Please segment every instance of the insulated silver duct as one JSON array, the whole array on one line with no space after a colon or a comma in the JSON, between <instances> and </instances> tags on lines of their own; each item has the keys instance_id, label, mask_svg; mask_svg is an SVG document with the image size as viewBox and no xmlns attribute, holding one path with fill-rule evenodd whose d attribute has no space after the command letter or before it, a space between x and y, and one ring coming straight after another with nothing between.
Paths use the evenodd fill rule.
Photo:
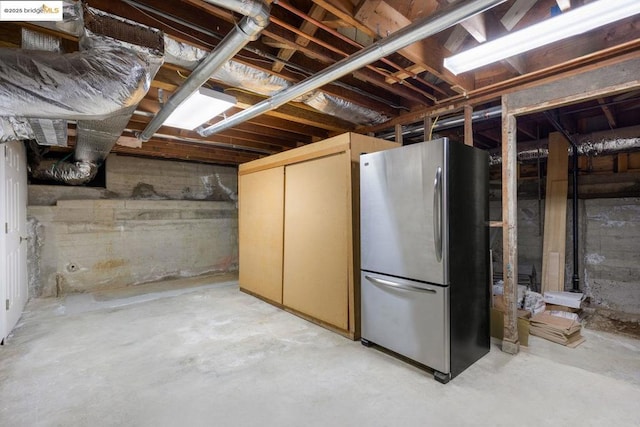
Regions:
<instances>
[{"instance_id":1,"label":"insulated silver duct","mask_svg":"<svg viewBox=\"0 0 640 427\"><path fill-rule=\"evenodd\" d=\"M144 97L149 83L148 64L141 56L129 50L113 46L108 48L63 54L53 52L29 51L4 48L0 48L0 116L11 116L35 118L84 119L100 120L120 111L125 106L135 105Z\"/></svg>"},{"instance_id":2,"label":"insulated silver duct","mask_svg":"<svg viewBox=\"0 0 640 427\"><path fill-rule=\"evenodd\" d=\"M606 131L577 136L578 155L591 157L628 151L635 151L640 149L640 126L617 129L610 131ZM548 140L544 139L533 143L528 143L524 144L518 148L517 159L522 162L534 161L548 157ZM500 153L490 154L490 165L499 165L502 161L502 157ZM570 156L572 153L571 146L568 151Z\"/></svg>"},{"instance_id":3,"label":"insulated silver duct","mask_svg":"<svg viewBox=\"0 0 640 427\"><path fill-rule=\"evenodd\" d=\"M141 133L138 138L143 141L148 141L175 109L210 78L212 74L234 56L249 42L257 39L260 33L269 24L269 5L259 0L205 0L209 3L246 15L232 30L196 68L180 87L169 99Z\"/></svg>"},{"instance_id":4,"label":"insulated silver duct","mask_svg":"<svg viewBox=\"0 0 640 427\"><path fill-rule=\"evenodd\" d=\"M279 107L294 99L363 67L375 61L398 51L411 44L433 35L505 1L506 0L461 0L451 5L453 6L433 15L417 21L350 56L328 67L323 71L277 94L272 97L209 127L198 127L198 133L202 136L208 136L239 124Z\"/></svg>"},{"instance_id":5,"label":"insulated silver duct","mask_svg":"<svg viewBox=\"0 0 640 427\"><path fill-rule=\"evenodd\" d=\"M85 8L84 23L85 27L80 40L80 52L65 54L49 52L0 49L0 116L16 116L11 122L15 133L26 134L21 118L25 117L34 124L49 123L43 119L77 120L77 138L73 161L45 163L33 166L31 172L34 177L51 179L71 184L78 184L89 181L95 176L99 164L105 159L124 129L137 105L147 92L153 77L163 62L163 32L90 8ZM38 126L31 126L27 137L39 139L52 137L50 128L38 130ZM5 130L6 120L2 120L0 130Z\"/></svg>"},{"instance_id":6,"label":"insulated silver duct","mask_svg":"<svg viewBox=\"0 0 640 427\"><path fill-rule=\"evenodd\" d=\"M231 86L267 96L271 96L290 87L291 83L280 77L230 59L213 73L210 78ZM386 122L389 118L374 110L357 105L345 99L317 90L295 100L324 113L345 119L359 125L373 125ZM207 51L179 41L165 35L165 62L171 63L190 69L195 68L201 60L207 56Z\"/></svg>"},{"instance_id":7,"label":"insulated silver duct","mask_svg":"<svg viewBox=\"0 0 640 427\"><path fill-rule=\"evenodd\" d=\"M38 144L43 145L66 147L68 138L67 131L67 121L59 119L45 119L29 118L28 121L33 131L34 137ZM26 28L22 28L21 35L21 48L27 50L33 50L48 51L60 53L62 51L60 38L47 34L40 33Z\"/></svg>"}]
</instances>

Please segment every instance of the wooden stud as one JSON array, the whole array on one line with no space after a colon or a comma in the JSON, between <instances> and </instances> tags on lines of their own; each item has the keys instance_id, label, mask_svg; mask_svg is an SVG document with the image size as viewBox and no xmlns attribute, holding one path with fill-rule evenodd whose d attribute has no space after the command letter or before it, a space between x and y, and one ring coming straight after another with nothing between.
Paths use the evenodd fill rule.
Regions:
<instances>
[{"instance_id":1,"label":"wooden stud","mask_svg":"<svg viewBox=\"0 0 640 427\"><path fill-rule=\"evenodd\" d=\"M473 137L473 128L472 121L473 107L470 105L464 105L464 141L465 145L474 146Z\"/></svg>"},{"instance_id":2,"label":"wooden stud","mask_svg":"<svg viewBox=\"0 0 640 427\"><path fill-rule=\"evenodd\" d=\"M431 130L433 125L433 121L431 117L432 116L425 116L424 119L423 123L424 131L423 129L424 135L424 141L428 141L431 140L431 136L432 136Z\"/></svg>"},{"instance_id":3,"label":"wooden stud","mask_svg":"<svg viewBox=\"0 0 640 427\"><path fill-rule=\"evenodd\" d=\"M508 112L508 95L504 95L502 101L503 105L502 126L503 139L502 148L502 206L503 228L503 246L504 298L505 306L502 350L510 354L517 354L519 350L519 340L517 326L517 281L518 273L517 204L517 124L516 117Z\"/></svg>"},{"instance_id":4,"label":"wooden stud","mask_svg":"<svg viewBox=\"0 0 640 427\"><path fill-rule=\"evenodd\" d=\"M402 125L398 124L396 124L395 127L395 142L401 145L403 144Z\"/></svg>"}]
</instances>

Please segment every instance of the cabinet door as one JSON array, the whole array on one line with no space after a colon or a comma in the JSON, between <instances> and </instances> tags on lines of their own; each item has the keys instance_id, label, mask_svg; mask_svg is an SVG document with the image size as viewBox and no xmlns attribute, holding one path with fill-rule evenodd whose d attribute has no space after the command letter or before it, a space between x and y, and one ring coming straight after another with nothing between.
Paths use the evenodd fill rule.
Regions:
<instances>
[{"instance_id":1,"label":"cabinet door","mask_svg":"<svg viewBox=\"0 0 640 427\"><path fill-rule=\"evenodd\" d=\"M239 176L239 283L241 288L259 295L274 302L282 303L283 232L284 186L284 167L279 167Z\"/></svg>"},{"instance_id":2,"label":"cabinet door","mask_svg":"<svg viewBox=\"0 0 640 427\"><path fill-rule=\"evenodd\" d=\"M351 245L350 166L349 158L345 152L335 155L292 165L286 167L285 202L285 237L283 291L283 305L345 330L348 328L349 264L352 260L350 252Z\"/></svg>"}]
</instances>

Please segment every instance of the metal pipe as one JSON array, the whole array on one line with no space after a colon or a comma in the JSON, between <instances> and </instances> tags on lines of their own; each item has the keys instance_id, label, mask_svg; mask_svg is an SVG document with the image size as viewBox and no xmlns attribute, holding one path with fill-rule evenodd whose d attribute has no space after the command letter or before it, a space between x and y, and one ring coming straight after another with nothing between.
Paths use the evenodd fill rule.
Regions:
<instances>
[{"instance_id":1,"label":"metal pipe","mask_svg":"<svg viewBox=\"0 0 640 427\"><path fill-rule=\"evenodd\" d=\"M502 106L496 106L481 110L473 111L472 116L472 122L474 123L493 118L501 117L502 111ZM453 128L461 126L464 124L464 115L459 115L438 120L432 127L432 130L441 130ZM424 124L419 124L414 126L405 128L402 133L403 136L410 136L415 133L420 133L425 131ZM388 132L381 134L377 134L376 137L382 139L395 139L395 132Z\"/></svg>"},{"instance_id":2,"label":"metal pipe","mask_svg":"<svg viewBox=\"0 0 640 427\"><path fill-rule=\"evenodd\" d=\"M211 126L205 128L201 127L196 130L202 136L208 136L239 124L272 110L310 91L332 82L375 61L399 50L411 44L433 35L505 1L506 0L460 0L449 7L429 17L421 19L356 53L328 67L324 70L281 92L268 99Z\"/></svg>"},{"instance_id":3,"label":"metal pipe","mask_svg":"<svg viewBox=\"0 0 640 427\"><path fill-rule=\"evenodd\" d=\"M363 45L342 34L310 16L293 7L286 2L276 0L274 3L279 6L318 27L322 29L326 32L359 49L363 48ZM429 82L421 78L415 73L385 58L382 58L381 61L386 64L391 66L398 71L406 73L412 78L444 95L449 95L445 91L436 85ZM399 82L403 82L404 80L397 77L392 74L390 76Z\"/></svg>"},{"instance_id":4,"label":"metal pipe","mask_svg":"<svg viewBox=\"0 0 640 427\"><path fill-rule=\"evenodd\" d=\"M347 57L350 55L339 48L335 47L329 43L321 40L311 35L307 34L295 27L277 18L272 17L272 22L277 25L324 48L338 54L343 57ZM380 75L386 79L389 78L394 80L397 82L402 84L433 102L437 102L437 98L429 93L415 86L396 76L392 73L386 70L378 68L372 65L366 65L366 68L375 73ZM408 72L406 70L396 65L397 69L400 71ZM359 48L363 48L360 44Z\"/></svg>"},{"instance_id":5,"label":"metal pipe","mask_svg":"<svg viewBox=\"0 0 640 427\"><path fill-rule=\"evenodd\" d=\"M561 133L570 143L572 147L572 183L573 189L572 194L572 198L573 242L573 259L572 292L580 292L579 285L580 282L578 270L578 264L579 260L578 255L578 174L578 145L574 139L560 123L555 116L548 111L545 111L545 116L556 130Z\"/></svg>"},{"instance_id":6,"label":"metal pipe","mask_svg":"<svg viewBox=\"0 0 640 427\"><path fill-rule=\"evenodd\" d=\"M210 78L211 74L232 58L249 42L257 39L260 33L269 24L269 5L259 0L252 1L248 0L237 1L231 0L204 0L209 3L246 15L194 70L184 82L168 100L147 126L137 137L143 141L148 141L175 109Z\"/></svg>"}]
</instances>

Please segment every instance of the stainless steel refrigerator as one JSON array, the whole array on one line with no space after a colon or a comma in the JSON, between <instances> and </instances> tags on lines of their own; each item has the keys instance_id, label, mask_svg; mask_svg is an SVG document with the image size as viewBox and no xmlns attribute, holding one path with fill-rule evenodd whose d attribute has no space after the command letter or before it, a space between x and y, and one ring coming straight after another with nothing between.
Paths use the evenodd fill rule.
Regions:
<instances>
[{"instance_id":1,"label":"stainless steel refrigerator","mask_svg":"<svg viewBox=\"0 0 640 427\"><path fill-rule=\"evenodd\" d=\"M488 153L444 138L360 156L361 275L361 329L362 343L367 346L375 344L431 368L437 381L446 383L488 352L490 344L489 311L490 305L488 227Z\"/></svg>"}]
</instances>

